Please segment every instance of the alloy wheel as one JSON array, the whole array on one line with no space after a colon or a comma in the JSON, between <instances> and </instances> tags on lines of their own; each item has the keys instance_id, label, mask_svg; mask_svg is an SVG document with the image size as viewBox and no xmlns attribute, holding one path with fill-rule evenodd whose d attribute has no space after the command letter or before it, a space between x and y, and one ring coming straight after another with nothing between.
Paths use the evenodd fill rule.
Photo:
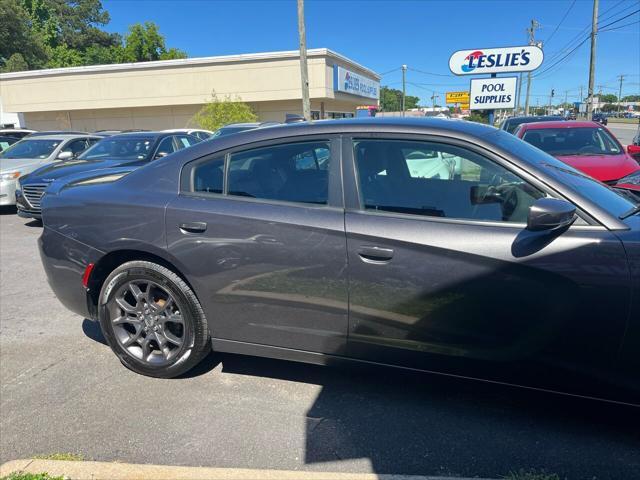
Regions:
<instances>
[{"instance_id":1,"label":"alloy wheel","mask_svg":"<svg viewBox=\"0 0 640 480\"><path fill-rule=\"evenodd\" d=\"M158 366L172 361L181 350L185 341L185 326L181 307L173 296L164 287L150 280L131 280L120 287L107 305L110 320L116 340L127 353L138 360L154 366Z\"/></svg>"}]
</instances>

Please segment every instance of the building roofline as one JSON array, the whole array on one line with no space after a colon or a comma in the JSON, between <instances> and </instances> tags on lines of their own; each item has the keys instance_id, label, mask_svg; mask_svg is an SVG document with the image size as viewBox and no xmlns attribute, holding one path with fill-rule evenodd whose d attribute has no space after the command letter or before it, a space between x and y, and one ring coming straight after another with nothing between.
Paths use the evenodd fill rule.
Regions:
<instances>
[{"instance_id":1,"label":"building roofline","mask_svg":"<svg viewBox=\"0 0 640 480\"><path fill-rule=\"evenodd\" d=\"M299 58L299 50L283 51L215 56L142 62L83 66L13 72L0 74L0 80L5 80L82 73L91 73L112 72L130 70L140 70L167 67L198 66L198 65L219 64L242 61L253 61L292 58ZM381 77L377 73L338 53L326 48L310 49L306 52L308 57L315 57L330 56L342 61L348 63L372 76L379 81Z\"/></svg>"}]
</instances>

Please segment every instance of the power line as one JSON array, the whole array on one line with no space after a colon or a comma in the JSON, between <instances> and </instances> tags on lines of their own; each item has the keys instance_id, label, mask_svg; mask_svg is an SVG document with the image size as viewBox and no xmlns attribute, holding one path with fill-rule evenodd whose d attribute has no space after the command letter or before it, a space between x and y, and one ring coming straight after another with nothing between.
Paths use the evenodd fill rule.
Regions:
<instances>
[{"instance_id":1,"label":"power line","mask_svg":"<svg viewBox=\"0 0 640 480\"><path fill-rule=\"evenodd\" d=\"M640 20L636 20L638 21L631 22L613 28L609 28L599 31L602 32L613 31L621 29L627 26L628 26L640 23ZM637 32L633 32L629 31L631 33L635 33Z\"/></svg>"},{"instance_id":2,"label":"power line","mask_svg":"<svg viewBox=\"0 0 640 480\"><path fill-rule=\"evenodd\" d=\"M640 12L640 9L634 11L607 24L603 25L599 27L600 30L610 26L623 20L639 12Z\"/></svg>"},{"instance_id":3,"label":"power line","mask_svg":"<svg viewBox=\"0 0 640 480\"><path fill-rule=\"evenodd\" d=\"M573 1L565 13L560 22L550 36L545 42L548 46L548 44L556 33L572 9L576 2L576 0L573 0Z\"/></svg>"},{"instance_id":4,"label":"power line","mask_svg":"<svg viewBox=\"0 0 640 480\"><path fill-rule=\"evenodd\" d=\"M534 78L541 78L539 77L548 72L557 65L561 64L565 59L578 50L578 48L582 46L588 39L589 41L590 36L587 36L577 45L564 56L549 66L537 73Z\"/></svg>"},{"instance_id":5,"label":"power line","mask_svg":"<svg viewBox=\"0 0 640 480\"><path fill-rule=\"evenodd\" d=\"M423 71L412 67L408 67L409 70L426 75L445 77L450 78L455 76L451 74L442 74L430 72Z\"/></svg>"},{"instance_id":6,"label":"power line","mask_svg":"<svg viewBox=\"0 0 640 480\"><path fill-rule=\"evenodd\" d=\"M381 77L387 75L396 71L401 70L401 67L397 67L395 68L385 72L377 74Z\"/></svg>"},{"instance_id":7,"label":"power line","mask_svg":"<svg viewBox=\"0 0 640 480\"><path fill-rule=\"evenodd\" d=\"M564 47L553 53L548 56L548 61L552 61L554 60L574 46L574 42L578 41L582 36L589 31L592 25L588 24L566 43ZM622 9L607 16L606 14L614 9L621 4L625 0L622 0L617 3L599 15L598 18L599 21L603 21L621 13L635 6L633 4Z\"/></svg>"}]
</instances>

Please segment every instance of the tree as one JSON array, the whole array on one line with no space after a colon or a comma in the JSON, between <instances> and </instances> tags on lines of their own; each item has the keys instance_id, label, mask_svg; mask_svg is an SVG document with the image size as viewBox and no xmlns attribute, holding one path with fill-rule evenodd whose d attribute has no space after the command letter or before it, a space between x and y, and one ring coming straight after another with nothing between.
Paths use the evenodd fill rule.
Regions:
<instances>
[{"instance_id":1,"label":"tree","mask_svg":"<svg viewBox=\"0 0 640 480\"><path fill-rule=\"evenodd\" d=\"M380 90L380 105L382 111L402 111L402 91L384 86ZM418 108L419 99L418 97L407 95L405 98L405 109Z\"/></svg>"},{"instance_id":2,"label":"tree","mask_svg":"<svg viewBox=\"0 0 640 480\"><path fill-rule=\"evenodd\" d=\"M144 26L140 24L135 24L129 27L129 33L125 36L124 55L126 61L131 62L152 61L164 59L186 58L186 53L174 48L167 50L165 44L165 39L159 32L158 26L152 22L145 22Z\"/></svg>"},{"instance_id":3,"label":"tree","mask_svg":"<svg viewBox=\"0 0 640 480\"><path fill-rule=\"evenodd\" d=\"M613 103L617 102L617 96L613 94L602 94L604 95L599 95L599 101L602 103Z\"/></svg>"},{"instance_id":4,"label":"tree","mask_svg":"<svg viewBox=\"0 0 640 480\"><path fill-rule=\"evenodd\" d=\"M211 100L196 113L191 121L202 128L209 130L214 131L225 125L232 123L249 122L253 122L257 121L257 116L253 111L249 105L241 101L239 97L233 99L228 95L221 99L213 92Z\"/></svg>"},{"instance_id":5,"label":"tree","mask_svg":"<svg viewBox=\"0 0 640 480\"><path fill-rule=\"evenodd\" d=\"M20 53L15 53L7 59L2 70L2 71L7 72L11 72L24 71L29 69L29 65L24 58Z\"/></svg>"},{"instance_id":6,"label":"tree","mask_svg":"<svg viewBox=\"0 0 640 480\"><path fill-rule=\"evenodd\" d=\"M79 66L85 64L83 56L78 50L72 49L63 44L51 49L50 58L47 64L48 67L55 68Z\"/></svg>"},{"instance_id":7,"label":"tree","mask_svg":"<svg viewBox=\"0 0 640 480\"><path fill-rule=\"evenodd\" d=\"M20 0L0 0L0 70L5 71L16 71L42 67L47 60L47 52L42 38L34 34L31 24L31 19ZM10 60L10 67L6 66Z\"/></svg>"},{"instance_id":8,"label":"tree","mask_svg":"<svg viewBox=\"0 0 640 480\"><path fill-rule=\"evenodd\" d=\"M601 110L604 112L611 112L616 111L618 110L618 106L617 104L607 103L601 107Z\"/></svg>"},{"instance_id":9,"label":"tree","mask_svg":"<svg viewBox=\"0 0 640 480\"><path fill-rule=\"evenodd\" d=\"M148 22L143 25L132 25L124 43L121 35L105 31L100 28L110 21L109 13L103 8L100 0L0 0L0 71L13 71L52 67L63 67L81 65L106 64L154 60L185 58L187 53L175 48L166 48L165 41L156 24Z\"/></svg>"},{"instance_id":10,"label":"tree","mask_svg":"<svg viewBox=\"0 0 640 480\"><path fill-rule=\"evenodd\" d=\"M640 102L640 95L630 95L623 97L622 100L624 102Z\"/></svg>"}]
</instances>

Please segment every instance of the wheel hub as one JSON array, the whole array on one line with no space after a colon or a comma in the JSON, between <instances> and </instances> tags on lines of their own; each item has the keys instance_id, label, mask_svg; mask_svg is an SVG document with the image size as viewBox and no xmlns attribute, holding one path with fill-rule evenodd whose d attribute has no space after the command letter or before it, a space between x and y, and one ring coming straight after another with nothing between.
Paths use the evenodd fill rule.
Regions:
<instances>
[{"instance_id":1,"label":"wheel hub","mask_svg":"<svg viewBox=\"0 0 640 480\"><path fill-rule=\"evenodd\" d=\"M184 326L179 306L169 292L155 282L136 280L123 285L110 304L110 308L115 331L118 341L130 354L143 361L156 364L168 361L180 350L184 342Z\"/></svg>"}]
</instances>

